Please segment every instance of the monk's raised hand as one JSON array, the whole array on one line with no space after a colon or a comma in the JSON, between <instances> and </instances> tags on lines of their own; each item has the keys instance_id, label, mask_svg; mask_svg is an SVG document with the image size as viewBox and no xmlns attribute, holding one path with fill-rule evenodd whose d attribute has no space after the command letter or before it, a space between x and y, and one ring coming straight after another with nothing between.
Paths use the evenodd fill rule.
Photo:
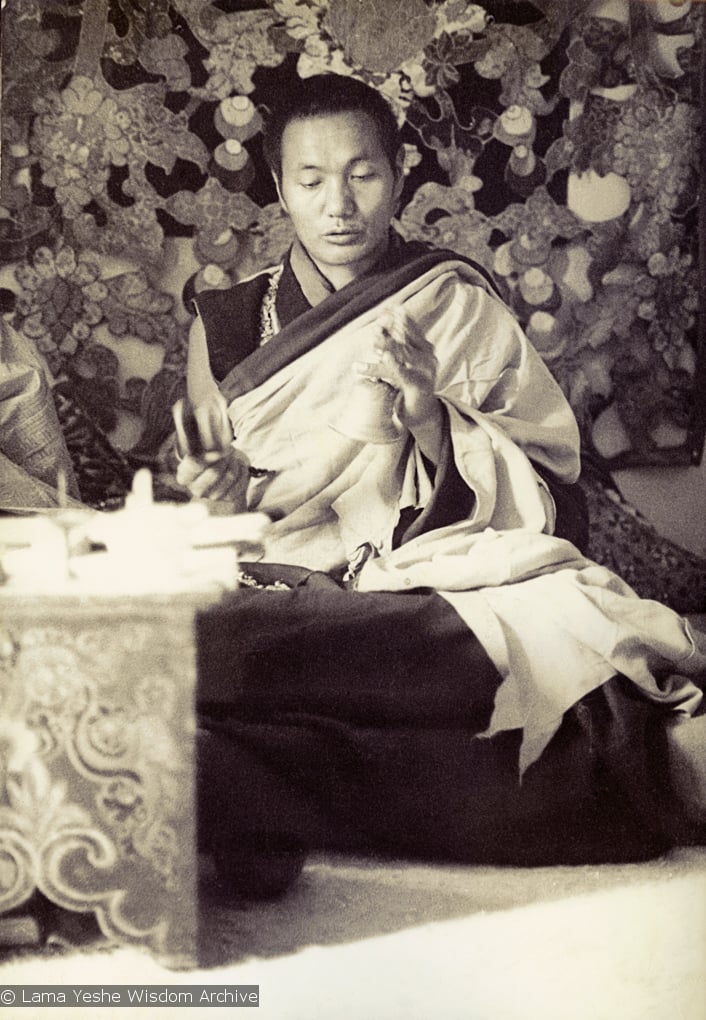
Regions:
<instances>
[{"instance_id":1,"label":"monk's raised hand","mask_svg":"<svg viewBox=\"0 0 706 1020\"><path fill-rule=\"evenodd\" d=\"M385 309L377 322L370 361L356 364L357 370L366 377L387 383L398 391L396 412L400 420L418 440L423 451L436 461L441 441L442 411L434 392L437 370L437 361L434 350L417 325L401 305Z\"/></svg>"}]
</instances>

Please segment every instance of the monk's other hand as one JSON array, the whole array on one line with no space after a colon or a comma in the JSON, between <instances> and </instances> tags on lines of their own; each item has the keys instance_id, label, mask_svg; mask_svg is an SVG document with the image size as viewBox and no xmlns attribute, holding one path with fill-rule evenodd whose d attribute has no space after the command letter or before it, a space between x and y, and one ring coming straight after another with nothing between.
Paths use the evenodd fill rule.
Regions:
<instances>
[{"instance_id":1,"label":"monk's other hand","mask_svg":"<svg viewBox=\"0 0 706 1020\"><path fill-rule=\"evenodd\" d=\"M178 483L186 488L194 498L233 503L234 512L240 512L245 509L245 495L249 477L249 466L243 456L236 450L232 448L222 452L218 451L184 457L178 465L176 477Z\"/></svg>"}]
</instances>

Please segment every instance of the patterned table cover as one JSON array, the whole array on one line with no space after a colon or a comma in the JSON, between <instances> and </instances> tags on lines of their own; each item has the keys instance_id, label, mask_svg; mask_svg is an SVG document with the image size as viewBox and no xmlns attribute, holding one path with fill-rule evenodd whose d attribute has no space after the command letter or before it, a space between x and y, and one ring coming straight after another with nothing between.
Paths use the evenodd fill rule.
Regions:
<instances>
[{"instance_id":1,"label":"patterned table cover","mask_svg":"<svg viewBox=\"0 0 706 1020\"><path fill-rule=\"evenodd\" d=\"M195 840L194 782L196 653L194 631L195 612L216 600L213 594L87 596L62 594L22 594L0 589L0 915L22 905L38 890L52 902L71 911L93 911L106 937L147 948L170 966L192 966L197 957L197 856Z\"/></svg>"}]
</instances>

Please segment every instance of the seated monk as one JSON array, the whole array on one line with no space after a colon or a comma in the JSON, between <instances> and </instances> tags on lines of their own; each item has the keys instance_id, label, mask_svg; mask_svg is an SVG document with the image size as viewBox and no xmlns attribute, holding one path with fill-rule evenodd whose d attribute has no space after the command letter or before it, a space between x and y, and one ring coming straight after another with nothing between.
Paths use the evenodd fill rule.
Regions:
<instances>
[{"instance_id":1,"label":"seated monk","mask_svg":"<svg viewBox=\"0 0 706 1020\"><path fill-rule=\"evenodd\" d=\"M199 623L200 729L199 826L203 849L213 855L224 892L248 896L280 893L294 878L307 851L321 848L432 859L529 865L639 859L705 835L704 721L701 688L706 662L686 621L659 604L640 600L618 577L584 558L585 514L575 486L580 470L578 428L567 400L481 268L454 253L405 242L390 228L403 183L398 126L382 95L354 80L327 74L302 81L267 122L265 153L297 238L282 263L230 288L198 294L190 343L189 392L194 414L176 413L182 452L177 478L196 497L225 501L231 509L265 511L273 520L265 561L246 568L261 583L228 596Z\"/></svg>"}]
</instances>

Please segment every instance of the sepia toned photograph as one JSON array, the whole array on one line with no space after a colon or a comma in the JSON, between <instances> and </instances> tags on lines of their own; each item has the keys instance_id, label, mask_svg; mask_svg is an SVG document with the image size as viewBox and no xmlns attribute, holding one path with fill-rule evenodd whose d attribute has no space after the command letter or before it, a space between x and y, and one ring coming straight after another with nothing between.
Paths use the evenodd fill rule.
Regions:
<instances>
[{"instance_id":1,"label":"sepia toned photograph","mask_svg":"<svg viewBox=\"0 0 706 1020\"><path fill-rule=\"evenodd\" d=\"M1 0L0 32L0 1007L7 1018L175 1016L255 1008L264 1020L666 1020L706 1020L706 56L704 0Z\"/></svg>"}]
</instances>

